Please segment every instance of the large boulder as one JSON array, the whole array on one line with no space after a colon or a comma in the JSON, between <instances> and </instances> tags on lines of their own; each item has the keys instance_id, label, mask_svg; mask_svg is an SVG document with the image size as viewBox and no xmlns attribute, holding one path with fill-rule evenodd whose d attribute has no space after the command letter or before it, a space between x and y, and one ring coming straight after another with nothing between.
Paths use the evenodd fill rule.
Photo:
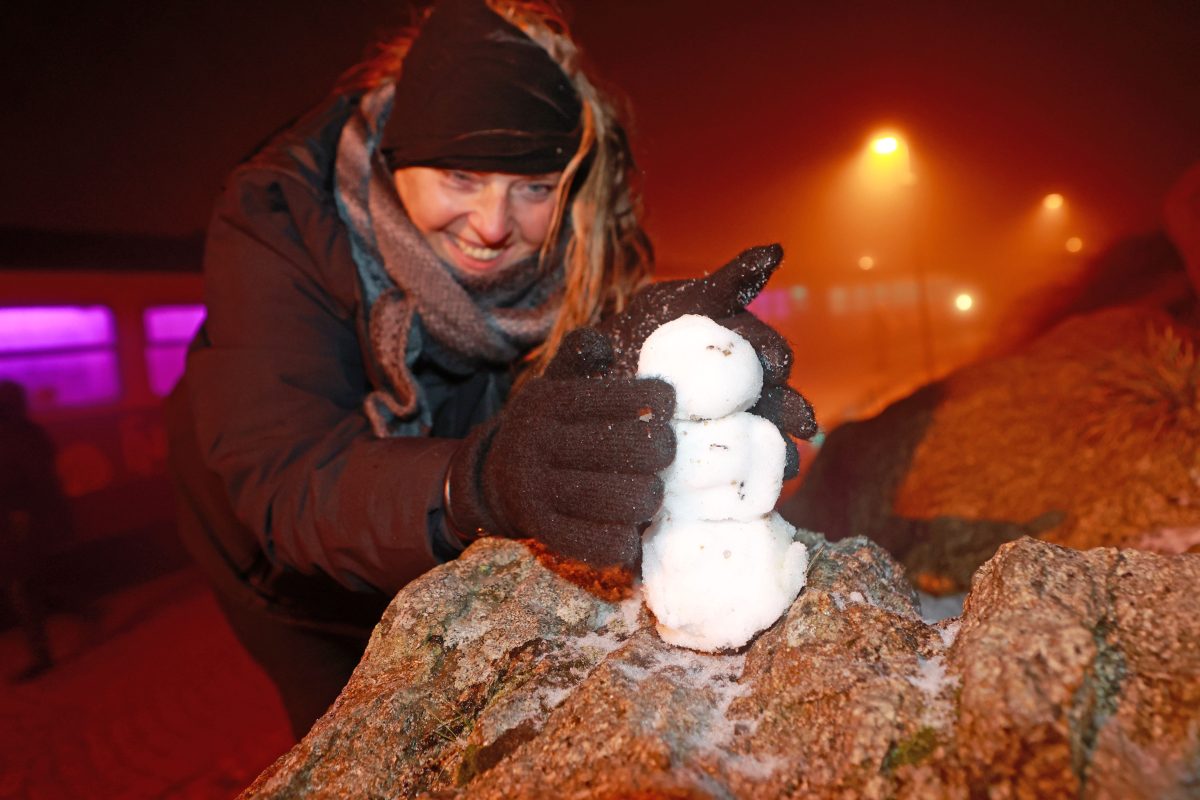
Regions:
<instances>
[{"instance_id":1,"label":"large boulder","mask_svg":"<svg viewBox=\"0 0 1200 800\"><path fill-rule=\"evenodd\" d=\"M391 603L350 683L305 739L260 776L244 798L563 798L1032 797L1183 798L1200 789L1200 626L1191 597L1200 577L1200 554L1169 557L1110 549L1079 552L1027 539L1005 546L977 575L962 618L929 625L919 617L913 590L887 552L862 537L831 543L801 531L813 555L807 587L782 619L739 652L706 656L662 643L640 599L602 600L546 567L519 542L487 539L411 584Z\"/></svg>"},{"instance_id":2,"label":"large boulder","mask_svg":"<svg viewBox=\"0 0 1200 800\"><path fill-rule=\"evenodd\" d=\"M1200 543L1200 363L1195 356L1200 333L1153 309L1125 308L1071 318L1018 353L969 366L891 406L874 419L842 425L831 433L800 488L781 505L780 512L796 525L820 531L832 539L861 534L874 539L902 561L920 588L937 593L963 591L975 570L1003 543L1027 535L1073 547L1117 546L1178 553Z\"/></svg>"}]
</instances>

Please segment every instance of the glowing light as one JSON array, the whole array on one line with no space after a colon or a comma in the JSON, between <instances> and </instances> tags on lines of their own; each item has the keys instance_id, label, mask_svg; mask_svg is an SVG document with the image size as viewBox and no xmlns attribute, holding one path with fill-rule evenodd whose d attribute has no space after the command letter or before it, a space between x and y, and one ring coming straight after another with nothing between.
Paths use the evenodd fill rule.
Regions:
<instances>
[{"instance_id":1,"label":"glowing light","mask_svg":"<svg viewBox=\"0 0 1200 800\"><path fill-rule=\"evenodd\" d=\"M971 294L963 292L958 294L955 298L954 303L957 310L964 313L969 311L974 306L974 301Z\"/></svg>"},{"instance_id":2,"label":"glowing light","mask_svg":"<svg viewBox=\"0 0 1200 800\"><path fill-rule=\"evenodd\" d=\"M28 352L79 347L112 345L115 341L115 324L113 314L108 308L100 306L17 306L0 308L0 353Z\"/></svg>"},{"instance_id":3,"label":"glowing light","mask_svg":"<svg viewBox=\"0 0 1200 800\"><path fill-rule=\"evenodd\" d=\"M912 185L917 181L913 170L910 146L903 135L896 130L883 128L876 131L870 136L861 152L860 169L866 186L877 192L888 192L900 187Z\"/></svg>"},{"instance_id":4,"label":"glowing light","mask_svg":"<svg viewBox=\"0 0 1200 800\"><path fill-rule=\"evenodd\" d=\"M871 256L865 255L858 260L858 267L865 271L871 270L875 265L875 261Z\"/></svg>"},{"instance_id":5,"label":"glowing light","mask_svg":"<svg viewBox=\"0 0 1200 800\"><path fill-rule=\"evenodd\" d=\"M205 317L205 308L201 305L165 305L146 308L143 313L144 328L147 341L156 343L165 342L187 342L192 338Z\"/></svg>"},{"instance_id":6,"label":"glowing light","mask_svg":"<svg viewBox=\"0 0 1200 800\"><path fill-rule=\"evenodd\" d=\"M888 155L896 153L899 149L899 141L897 137L893 135L884 135L876 137L872 142L871 147L872 151L880 155Z\"/></svg>"},{"instance_id":7,"label":"glowing light","mask_svg":"<svg viewBox=\"0 0 1200 800\"><path fill-rule=\"evenodd\" d=\"M1076 236L1068 238L1065 244L1065 248L1068 252L1077 253L1081 251L1083 247L1083 240L1079 237Z\"/></svg>"},{"instance_id":8,"label":"glowing light","mask_svg":"<svg viewBox=\"0 0 1200 800\"><path fill-rule=\"evenodd\" d=\"M1056 193L1049 193L1043 199L1042 204L1045 209L1050 210L1057 210L1062 208L1065 201L1063 195Z\"/></svg>"}]
</instances>

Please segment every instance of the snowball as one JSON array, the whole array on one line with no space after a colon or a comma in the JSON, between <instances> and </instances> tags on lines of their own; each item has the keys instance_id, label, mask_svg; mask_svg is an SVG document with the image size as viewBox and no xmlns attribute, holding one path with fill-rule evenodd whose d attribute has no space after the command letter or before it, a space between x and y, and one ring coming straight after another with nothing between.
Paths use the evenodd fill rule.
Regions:
<instances>
[{"instance_id":1,"label":"snowball","mask_svg":"<svg viewBox=\"0 0 1200 800\"><path fill-rule=\"evenodd\" d=\"M738 334L701 315L684 315L657 328L645 341L639 356L638 376L661 378L673 386L676 393L675 419L715 419L750 408L757 400L762 389L763 376L761 364L752 345Z\"/></svg>"},{"instance_id":2,"label":"snowball","mask_svg":"<svg viewBox=\"0 0 1200 800\"><path fill-rule=\"evenodd\" d=\"M673 421L677 453L672 465L662 472L665 490L662 512L676 519L751 519L772 511L781 490L786 456L786 445L776 426L765 419L743 411L719 419L700 421Z\"/></svg>"},{"instance_id":3,"label":"snowball","mask_svg":"<svg viewBox=\"0 0 1200 800\"><path fill-rule=\"evenodd\" d=\"M802 543L792 541L796 530L776 513L752 520L718 522L675 519L661 515L643 536L643 576L645 601L656 617L658 633L667 643L707 652L740 647L759 631L771 625L788 608L806 582L807 550Z\"/></svg>"}]
</instances>

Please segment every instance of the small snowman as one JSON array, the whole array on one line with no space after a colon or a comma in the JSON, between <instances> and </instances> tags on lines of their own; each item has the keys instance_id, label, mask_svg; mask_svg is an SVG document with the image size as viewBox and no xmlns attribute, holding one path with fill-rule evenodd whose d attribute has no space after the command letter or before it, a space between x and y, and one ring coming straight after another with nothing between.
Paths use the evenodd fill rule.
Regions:
<instances>
[{"instance_id":1,"label":"small snowman","mask_svg":"<svg viewBox=\"0 0 1200 800\"><path fill-rule=\"evenodd\" d=\"M753 346L740 335L703 316L685 315L654 330L639 352L638 377L663 379L675 388L677 404L672 426L676 435L676 460L661 473L665 490L662 508L643 536L643 581L646 603L656 616L658 633L667 643L707 652L741 647L786 611L805 584L808 556L804 544L792 541L796 530L773 510L781 490L786 458L786 443L774 423L746 411L755 405L762 389L763 371Z\"/></svg>"}]
</instances>

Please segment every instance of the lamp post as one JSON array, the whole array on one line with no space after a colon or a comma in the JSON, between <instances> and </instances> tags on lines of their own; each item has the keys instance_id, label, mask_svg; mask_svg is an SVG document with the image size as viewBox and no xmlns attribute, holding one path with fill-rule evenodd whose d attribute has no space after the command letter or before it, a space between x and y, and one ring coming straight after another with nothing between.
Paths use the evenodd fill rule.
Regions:
<instances>
[{"instance_id":1,"label":"lamp post","mask_svg":"<svg viewBox=\"0 0 1200 800\"><path fill-rule=\"evenodd\" d=\"M890 193L899 193L904 196L908 219L909 256L917 291L919 336L921 343L923 367L927 381L935 376L935 357L927 278L919 249L920 239L920 220L916 176L912 168L911 152L908 142L901 134L889 131L876 134L869 140L864 160L867 179L873 189Z\"/></svg>"}]
</instances>

